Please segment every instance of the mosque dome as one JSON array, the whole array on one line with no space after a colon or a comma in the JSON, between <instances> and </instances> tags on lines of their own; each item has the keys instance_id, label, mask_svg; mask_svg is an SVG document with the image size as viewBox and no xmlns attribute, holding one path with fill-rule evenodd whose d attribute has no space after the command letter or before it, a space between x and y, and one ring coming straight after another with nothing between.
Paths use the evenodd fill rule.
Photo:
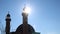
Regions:
<instances>
[{"instance_id":1,"label":"mosque dome","mask_svg":"<svg viewBox=\"0 0 60 34\"><path fill-rule=\"evenodd\" d=\"M23 33L23 24L22 24L17 28L16 32L20 33L21 34ZM31 25L27 24L28 26L28 33L31 34L33 33L31 32L35 32L35 31Z\"/></svg>"}]
</instances>

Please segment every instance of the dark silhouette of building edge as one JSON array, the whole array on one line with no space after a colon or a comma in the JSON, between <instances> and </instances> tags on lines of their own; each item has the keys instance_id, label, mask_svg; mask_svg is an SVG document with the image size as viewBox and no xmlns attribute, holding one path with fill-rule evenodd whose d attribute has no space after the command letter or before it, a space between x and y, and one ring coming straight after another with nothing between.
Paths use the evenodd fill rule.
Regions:
<instances>
[{"instance_id":1,"label":"dark silhouette of building edge","mask_svg":"<svg viewBox=\"0 0 60 34\"><path fill-rule=\"evenodd\" d=\"M5 30L6 34L31 34L35 33L35 31L33 27L29 24L28 23L28 14L27 14L23 12L22 11L23 23L19 26L18 27L15 32L10 32L10 23L11 21L10 14L8 13L5 20L6 20L6 26Z\"/></svg>"}]
</instances>

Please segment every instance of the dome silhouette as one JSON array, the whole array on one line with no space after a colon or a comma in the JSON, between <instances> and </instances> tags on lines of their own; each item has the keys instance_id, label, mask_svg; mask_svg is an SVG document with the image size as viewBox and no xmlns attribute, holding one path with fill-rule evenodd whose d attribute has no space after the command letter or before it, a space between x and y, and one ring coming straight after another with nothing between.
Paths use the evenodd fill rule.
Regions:
<instances>
[{"instance_id":1,"label":"dome silhouette","mask_svg":"<svg viewBox=\"0 0 60 34\"><path fill-rule=\"evenodd\" d=\"M21 34L23 33L23 24L22 24L16 29L16 33L17 32ZM31 34L33 33L31 32L35 32L35 31L31 25L27 24L28 26L28 33Z\"/></svg>"}]
</instances>

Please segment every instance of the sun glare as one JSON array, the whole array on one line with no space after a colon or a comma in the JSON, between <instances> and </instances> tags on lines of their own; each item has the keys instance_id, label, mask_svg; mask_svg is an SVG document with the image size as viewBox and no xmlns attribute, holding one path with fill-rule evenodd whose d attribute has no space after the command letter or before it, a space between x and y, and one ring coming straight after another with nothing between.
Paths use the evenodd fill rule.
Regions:
<instances>
[{"instance_id":1,"label":"sun glare","mask_svg":"<svg viewBox=\"0 0 60 34\"><path fill-rule=\"evenodd\" d=\"M31 12L31 8L27 6L24 8L24 12L29 14Z\"/></svg>"}]
</instances>

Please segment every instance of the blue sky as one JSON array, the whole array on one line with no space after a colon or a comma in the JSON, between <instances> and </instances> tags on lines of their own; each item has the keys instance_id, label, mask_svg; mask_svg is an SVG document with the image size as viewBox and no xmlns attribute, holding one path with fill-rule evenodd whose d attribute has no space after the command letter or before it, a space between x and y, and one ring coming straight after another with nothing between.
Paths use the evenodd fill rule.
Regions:
<instances>
[{"instance_id":1,"label":"blue sky","mask_svg":"<svg viewBox=\"0 0 60 34\"><path fill-rule=\"evenodd\" d=\"M26 3L30 5L28 6L31 6L32 11L31 9L31 14L29 14L28 21L29 24L33 26L36 32L41 32L41 34L60 34L60 0L28 0L30 1ZM0 0L0 21L3 25L5 28L5 22L6 24L5 20L6 16L9 10L11 17L11 32L16 30L19 25L22 24L22 14L21 16L23 9L24 5L26 2L26 0Z\"/></svg>"}]
</instances>

